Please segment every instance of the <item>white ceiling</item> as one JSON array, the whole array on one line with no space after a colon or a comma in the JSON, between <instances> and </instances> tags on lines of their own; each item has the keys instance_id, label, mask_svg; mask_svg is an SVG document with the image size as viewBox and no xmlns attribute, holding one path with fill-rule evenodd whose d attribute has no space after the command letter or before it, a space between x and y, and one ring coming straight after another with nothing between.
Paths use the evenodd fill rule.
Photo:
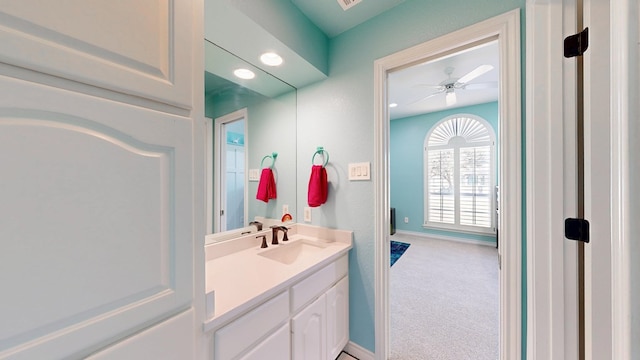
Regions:
<instances>
[{"instance_id":1,"label":"white ceiling","mask_svg":"<svg viewBox=\"0 0 640 360\"><path fill-rule=\"evenodd\" d=\"M390 109L390 119L395 119L452 108L497 101L499 92L497 87L499 70L497 41L433 60L394 72L389 75L389 89L388 96L390 103L397 103L398 107ZM359 25L364 22L409 0L364 0L344 12L338 1L345 0L272 0L288 2L299 9L302 16L306 17L330 38ZM455 106L446 107L444 92L422 101L422 99L437 90L432 85L438 85L447 79L445 69L452 66L451 78L459 78L481 65L492 65L494 69L470 81L469 84L486 83L493 83L495 88L473 89L459 89L455 90L457 101ZM210 17L220 13L212 4L226 3L219 0L208 0ZM232 5L222 10L231 11ZM292 59L287 58L290 64Z\"/></svg>"},{"instance_id":2,"label":"white ceiling","mask_svg":"<svg viewBox=\"0 0 640 360\"><path fill-rule=\"evenodd\" d=\"M498 85L499 75L499 53L497 40L493 42L455 53L451 55L416 65L391 73L388 80L389 87L388 92L389 103L397 103L398 107L390 108L390 118L395 119L448 109L497 101L499 93ZM481 84L490 88L476 89L455 89L457 102L454 106L446 106L444 93L440 93L425 99L425 97L438 91L432 85L439 85L448 78L445 72L446 67L453 67L451 78L455 79L460 78L481 65L493 65L492 70L472 80L467 84Z\"/></svg>"},{"instance_id":3,"label":"white ceiling","mask_svg":"<svg viewBox=\"0 0 640 360\"><path fill-rule=\"evenodd\" d=\"M401 70L390 74L389 79L389 103L398 103L397 107L390 109L390 119L395 119L443 110L449 108L454 108L490 102L498 100L499 61L497 41L470 49ZM404 0L364 0L348 10L344 11L338 2L343 0L290 0L301 12L330 38L334 37L406 1ZM439 85L448 78L444 70L448 67L453 67L452 78L459 78L483 64L492 65L494 69L472 80L468 84L478 84L493 85L493 88L477 89L458 89L456 91L456 105L446 107L444 92L422 101L427 95L434 93L437 89L424 85Z\"/></svg>"}]
</instances>

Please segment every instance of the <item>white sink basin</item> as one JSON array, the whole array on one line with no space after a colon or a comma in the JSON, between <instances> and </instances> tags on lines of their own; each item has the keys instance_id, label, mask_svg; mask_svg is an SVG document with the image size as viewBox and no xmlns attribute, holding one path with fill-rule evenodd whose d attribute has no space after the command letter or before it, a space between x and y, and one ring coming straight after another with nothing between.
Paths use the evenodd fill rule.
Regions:
<instances>
[{"instance_id":1,"label":"white sink basin","mask_svg":"<svg viewBox=\"0 0 640 360\"><path fill-rule=\"evenodd\" d=\"M259 255L281 263L289 265L295 262L312 256L322 251L328 245L304 239L289 243L282 243L274 248L266 250L258 254Z\"/></svg>"}]
</instances>

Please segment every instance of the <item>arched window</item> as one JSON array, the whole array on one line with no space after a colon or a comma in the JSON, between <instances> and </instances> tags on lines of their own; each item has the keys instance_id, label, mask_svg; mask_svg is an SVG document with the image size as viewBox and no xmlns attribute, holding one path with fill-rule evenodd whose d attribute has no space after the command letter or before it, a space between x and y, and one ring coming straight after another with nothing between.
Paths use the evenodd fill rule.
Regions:
<instances>
[{"instance_id":1,"label":"arched window","mask_svg":"<svg viewBox=\"0 0 640 360\"><path fill-rule=\"evenodd\" d=\"M475 115L459 114L445 118L437 123L426 136L424 149L425 227L432 227L463 231L487 233L495 233L495 187L496 183L495 164L495 136L492 127L483 119Z\"/></svg>"}]
</instances>

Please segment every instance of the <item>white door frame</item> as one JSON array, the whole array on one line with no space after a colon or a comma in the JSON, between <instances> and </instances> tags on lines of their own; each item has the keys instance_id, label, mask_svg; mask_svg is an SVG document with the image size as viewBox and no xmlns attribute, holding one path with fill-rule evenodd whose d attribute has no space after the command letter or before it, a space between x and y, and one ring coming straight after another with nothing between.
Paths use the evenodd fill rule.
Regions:
<instances>
[{"instance_id":1,"label":"white door frame","mask_svg":"<svg viewBox=\"0 0 640 360\"><path fill-rule=\"evenodd\" d=\"M637 273L632 280L631 260L638 261L638 253L632 254L632 250L638 251L638 247L631 248L631 234L636 233L640 227L637 223L638 215L631 210L631 204L635 202L635 211L639 208L638 202L640 197L637 192L631 191L632 177L638 178L638 169L633 175L631 152L638 154L639 144L630 144L631 130L631 119L637 122L640 111L638 107L640 72L637 65L640 59L638 44L640 37L638 21L640 17L640 2L636 0L620 0L611 2L611 98L611 137L612 149L611 166L612 170L611 189L612 223L611 241L612 267L612 359L632 359L632 334L637 334L640 330L631 323L632 315L637 319L637 314L632 314L631 296L632 292L631 285L638 277ZM632 219L636 219L636 225L631 223Z\"/></svg>"},{"instance_id":2,"label":"white door frame","mask_svg":"<svg viewBox=\"0 0 640 360\"><path fill-rule=\"evenodd\" d=\"M223 143L227 139L223 139L222 128L224 124L242 119L244 119L245 152L244 153L245 159L244 163L246 169L248 162L248 140L249 136L248 131L248 112L246 107L215 119L214 128L214 133L213 154L217 154L214 158L213 187L213 214L208 215L213 219L213 232L220 232L222 226L220 213L222 204L226 202L226 194L220 191L225 182L224 173L226 159L226 151L223 155ZM248 219L248 199L247 195L248 187L248 170L245 169L245 175L244 220Z\"/></svg>"},{"instance_id":3,"label":"white door frame","mask_svg":"<svg viewBox=\"0 0 640 360\"><path fill-rule=\"evenodd\" d=\"M562 222L565 216L575 210L575 192L571 187L575 183L574 165L563 163L576 145L569 133L574 131L575 97L573 86L575 73L575 61L562 59L562 38L575 33L575 0L561 0L551 1L527 0L527 207L528 319L527 359L576 359L575 347L575 288L570 283L576 267L571 242L564 240ZM610 182L610 189L599 189L610 197L611 214L607 224L591 224L601 227L610 227L610 240L606 234L598 234L598 252L605 258L587 266L594 268L608 267L603 278L587 278L591 290L587 297L612 295L609 300L592 302L586 311L602 316L610 329L595 337L587 327L587 356L594 356L592 350L597 347L607 359L630 359L632 355L630 290L631 286L631 209L631 173L629 131L630 119L637 119L638 109L631 106L638 95L638 88L632 82L638 80L638 69L633 67L638 64L638 0L611 0L607 6L610 14L609 23L597 37L610 43L609 53L603 55L610 59L610 66L598 66L598 70L610 78L611 94L603 99L610 102L609 143L598 151L609 152L604 161L610 164L610 176L598 174ZM586 127L594 125L586 118ZM586 25L590 25L588 15Z\"/></svg>"},{"instance_id":4,"label":"white door frame","mask_svg":"<svg viewBox=\"0 0 640 360\"><path fill-rule=\"evenodd\" d=\"M214 231L213 219L214 209L214 159L214 120L210 118L205 118L204 136L205 142L205 155L204 153L206 177L205 182L206 192L206 234L212 234Z\"/></svg>"},{"instance_id":5,"label":"white door frame","mask_svg":"<svg viewBox=\"0 0 640 360\"><path fill-rule=\"evenodd\" d=\"M390 255L389 232L389 119L387 104L387 74L405 66L480 43L498 39L500 53L500 91L499 112L500 120L499 137L501 141L499 160L499 173L501 189L499 222L501 238L499 254L502 264L500 275L500 349L501 359L517 359L521 357L522 281L522 225L521 104L520 41L520 10L517 9L377 60L374 64L375 170L380 175L374 178L375 198L375 345L376 359L387 359L389 349L389 269L388 260Z\"/></svg>"}]
</instances>

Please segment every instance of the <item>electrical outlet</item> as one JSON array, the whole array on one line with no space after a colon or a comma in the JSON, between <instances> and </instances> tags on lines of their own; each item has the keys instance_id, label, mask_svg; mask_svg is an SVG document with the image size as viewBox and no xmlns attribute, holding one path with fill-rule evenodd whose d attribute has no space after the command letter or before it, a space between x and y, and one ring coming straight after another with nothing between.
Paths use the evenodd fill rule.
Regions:
<instances>
[{"instance_id":1,"label":"electrical outlet","mask_svg":"<svg viewBox=\"0 0 640 360\"><path fill-rule=\"evenodd\" d=\"M289 213L289 209L288 205L284 204L286 205L283 205L282 211L282 215L288 214Z\"/></svg>"},{"instance_id":2,"label":"electrical outlet","mask_svg":"<svg viewBox=\"0 0 640 360\"><path fill-rule=\"evenodd\" d=\"M409 218L407 217L404 218L404 223L409 223Z\"/></svg>"},{"instance_id":3,"label":"electrical outlet","mask_svg":"<svg viewBox=\"0 0 640 360\"><path fill-rule=\"evenodd\" d=\"M311 222L311 208L309 207L305 207L304 210L304 217L303 217L305 222Z\"/></svg>"}]
</instances>

